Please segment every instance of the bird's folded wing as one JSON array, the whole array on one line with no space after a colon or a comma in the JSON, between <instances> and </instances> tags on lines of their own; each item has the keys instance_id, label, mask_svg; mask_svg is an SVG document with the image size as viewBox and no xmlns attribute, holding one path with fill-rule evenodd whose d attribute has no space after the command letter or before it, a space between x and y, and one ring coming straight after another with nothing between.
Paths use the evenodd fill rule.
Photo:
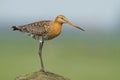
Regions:
<instances>
[{"instance_id":1,"label":"bird's folded wing","mask_svg":"<svg viewBox=\"0 0 120 80\"><path fill-rule=\"evenodd\" d=\"M30 33L36 35L44 35L42 34L46 33L45 27L43 26L27 26L23 28L26 28L27 33Z\"/></svg>"}]
</instances>

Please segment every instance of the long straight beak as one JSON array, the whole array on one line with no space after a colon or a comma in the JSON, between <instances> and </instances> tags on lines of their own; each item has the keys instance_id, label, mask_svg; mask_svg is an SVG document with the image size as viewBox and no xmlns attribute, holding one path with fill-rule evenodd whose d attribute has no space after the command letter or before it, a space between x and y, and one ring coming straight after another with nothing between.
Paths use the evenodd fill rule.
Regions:
<instances>
[{"instance_id":1,"label":"long straight beak","mask_svg":"<svg viewBox=\"0 0 120 80\"><path fill-rule=\"evenodd\" d=\"M70 25L79 29L83 31L85 31L85 30L75 24L74 24L71 22L67 20L66 23Z\"/></svg>"}]
</instances>

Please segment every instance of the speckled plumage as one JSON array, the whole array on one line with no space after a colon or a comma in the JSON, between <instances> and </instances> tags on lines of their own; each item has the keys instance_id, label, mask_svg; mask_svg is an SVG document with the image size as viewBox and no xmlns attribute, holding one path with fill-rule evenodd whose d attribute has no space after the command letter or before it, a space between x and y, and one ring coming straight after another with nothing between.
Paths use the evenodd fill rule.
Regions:
<instances>
[{"instance_id":1,"label":"speckled plumage","mask_svg":"<svg viewBox=\"0 0 120 80\"><path fill-rule=\"evenodd\" d=\"M51 22L53 21L49 20L43 20L45 21L41 21L32 23L25 25L16 27L17 29L18 30L22 32L28 33L30 35L34 38L37 39L40 37L38 36L42 36L47 39L47 34L51 26ZM14 25L13 27L15 27Z\"/></svg>"}]
</instances>

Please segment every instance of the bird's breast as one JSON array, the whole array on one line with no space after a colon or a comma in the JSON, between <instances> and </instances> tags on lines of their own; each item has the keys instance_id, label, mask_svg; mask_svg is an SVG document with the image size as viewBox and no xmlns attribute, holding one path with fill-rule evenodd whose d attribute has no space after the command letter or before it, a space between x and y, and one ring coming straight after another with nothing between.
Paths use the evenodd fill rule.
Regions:
<instances>
[{"instance_id":1,"label":"bird's breast","mask_svg":"<svg viewBox=\"0 0 120 80\"><path fill-rule=\"evenodd\" d=\"M62 24L58 24L54 23L55 24L52 23L48 33L48 39L52 39L58 36L61 32Z\"/></svg>"}]
</instances>

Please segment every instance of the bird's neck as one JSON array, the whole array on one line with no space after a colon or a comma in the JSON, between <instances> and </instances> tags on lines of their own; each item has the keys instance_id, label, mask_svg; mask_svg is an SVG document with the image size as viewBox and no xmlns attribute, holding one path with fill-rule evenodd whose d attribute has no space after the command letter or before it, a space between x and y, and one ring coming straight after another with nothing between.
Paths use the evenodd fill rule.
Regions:
<instances>
[{"instance_id":1,"label":"bird's neck","mask_svg":"<svg viewBox=\"0 0 120 80\"><path fill-rule=\"evenodd\" d=\"M61 23L55 20L56 21L53 21L52 25L55 26L62 27L62 24L64 23Z\"/></svg>"},{"instance_id":2,"label":"bird's neck","mask_svg":"<svg viewBox=\"0 0 120 80\"><path fill-rule=\"evenodd\" d=\"M53 21L52 23L52 27L50 27L54 30L59 32L60 30L61 32L62 25L63 24L56 21Z\"/></svg>"}]
</instances>

